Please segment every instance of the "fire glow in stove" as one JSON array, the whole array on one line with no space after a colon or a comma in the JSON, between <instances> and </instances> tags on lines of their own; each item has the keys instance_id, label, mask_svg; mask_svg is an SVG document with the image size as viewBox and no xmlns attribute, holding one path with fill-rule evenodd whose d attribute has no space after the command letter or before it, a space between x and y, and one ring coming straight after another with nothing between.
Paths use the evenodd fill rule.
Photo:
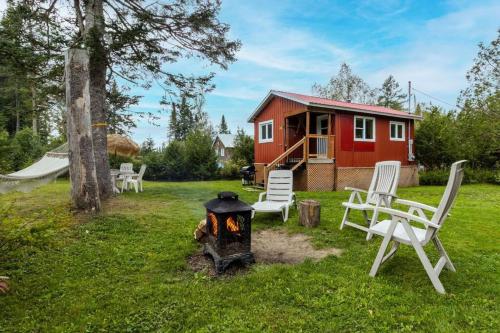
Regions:
<instances>
[{"instance_id":1,"label":"fire glow in stove","mask_svg":"<svg viewBox=\"0 0 500 333\"><path fill-rule=\"evenodd\" d=\"M246 265L254 262L254 256L251 250L251 215L252 207L243 202L238 199L238 195L232 192L219 192L217 198L209 201L205 203L206 211L207 241L204 245L203 254L208 254L213 258L217 274L223 273L232 262L239 261Z\"/></svg>"}]
</instances>

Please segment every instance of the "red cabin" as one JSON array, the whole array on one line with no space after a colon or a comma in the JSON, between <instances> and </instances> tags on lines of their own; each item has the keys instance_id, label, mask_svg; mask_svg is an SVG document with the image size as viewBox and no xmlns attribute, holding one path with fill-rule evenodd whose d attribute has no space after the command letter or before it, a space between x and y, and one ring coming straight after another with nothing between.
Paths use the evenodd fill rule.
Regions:
<instances>
[{"instance_id":1,"label":"red cabin","mask_svg":"<svg viewBox=\"0 0 500 333\"><path fill-rule=\"evenodd\" d=\"M414 158L413 135L415 121L421 117L401 111L379 106L337 101L329 99L272 90L249 118L249 122L254 123L256 179L258 183L264 183L270 170L278 168L288 168L294 171L295 190L329 190L342 189L346 186L367 188L371 179L375 163L384 160L399 160L402 164L400 179L400 186L409 186L418 185L417 167Z\"/></svg>"}]
</instances>

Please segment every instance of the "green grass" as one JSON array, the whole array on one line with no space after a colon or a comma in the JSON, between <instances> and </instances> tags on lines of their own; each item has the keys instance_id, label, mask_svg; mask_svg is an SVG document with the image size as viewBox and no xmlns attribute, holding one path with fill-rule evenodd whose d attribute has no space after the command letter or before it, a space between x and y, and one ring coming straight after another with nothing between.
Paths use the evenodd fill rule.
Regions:
<instances>
[{"instance_id":1,"label":"green grass","mask_svg":"<svg viewBox=\"0 0 500 333\"><path fill-rule=\"evenodd\" d=\"M187 331L210 332L300 331L323 332L354 331L499 331L499 323L500 187L491 185L464 185L452 213L440 235L457 269L457 274L442 270L441 279L448 293L443 296L435 292L413 250L405 245L390 261L383 265L376 278L369 278L368 273L381 241L379 237L367 243L363 233L352 228L338 229L343 211L339 204L349 196L346 192L315 193L298 193L298 199L312 198L322 203L322 221L317 229L305 229L297 225L297 215L295 211L284 226L277 215L257 215L252 228L283 228L291 233L301 232L311 235L316 247L336 247L346 250L340 258L330 256L318 262L307 261L298 265L254 265L247 273L223 278L211 278L190 270L185 259L200 247L192 238L192 231L204 214L203 203L221 190L234 190L247 202L256 201L258 193L242 191L238 181L147 183L143 194L128 193L112 200L100 216L88 218L69 213L69 187L66 181L42 187L28 194L12 193L0 197L0 275L10 275L11 293L0 297L0 332L108 332ZM444 187L417 187L399 190L399 196L433 205L439 202ZM436 261L437 253L432 249L429 256Z\"/></svg>"}]
</instances>

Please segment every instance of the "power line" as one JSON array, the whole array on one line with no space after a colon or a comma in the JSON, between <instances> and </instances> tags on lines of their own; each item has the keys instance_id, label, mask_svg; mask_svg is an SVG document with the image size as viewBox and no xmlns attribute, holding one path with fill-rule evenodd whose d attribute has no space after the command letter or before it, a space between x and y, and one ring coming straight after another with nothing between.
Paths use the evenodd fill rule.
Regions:
<instances>
[{"instance_id":1,"label":"power line","mask_svg":"<svg viewBox=\"0 0 500 333\"><path fill-rule=\"evenodd\" d=\"M456 105L452 105L452 104L440 99L433 96L429 94L414 88L411 88L412 90L420 93L426 96L442 103L452 107L455 108L458 106Z\"/></svg>"}]
</instances>

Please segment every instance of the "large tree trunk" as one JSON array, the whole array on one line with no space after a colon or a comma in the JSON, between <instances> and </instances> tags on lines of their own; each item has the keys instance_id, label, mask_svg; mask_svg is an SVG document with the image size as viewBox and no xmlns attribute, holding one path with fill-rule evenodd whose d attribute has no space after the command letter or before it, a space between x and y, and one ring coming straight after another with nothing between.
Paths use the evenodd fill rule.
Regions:
<instances>
[{"instance_id":1,"label":"large tree trunk","mask_svg":"<svg viewBox=\"0 0 500 333\"><path fill-rule=\"evenodd\" d=\"M103 0L89 0L84 1L85 11L85 41L89 51L90 98L90 108L92 123L92 134L96 167L100 193L102 200L112 195L112 188L107 149L107 131L105 103L106 89L106 74L107 62L106 53L104 45L104 27L103 4Z\"/></svg>"},{"instance_id":2,"label":"large tree trunk","mask_svg":"<svg viewBox=\"0 0 500 333\"><path fill-rule=\"evenodd\" d=\"M100 199L92 138L90 108L89 79L89 73L88 69L89 63L88 51L80 49L71 49L67 51L65 68L66 86L67 128L67 132L69 148L69 160L70 164L69 171L71 183L71 195L74 208L87 211L100 211Z\"/></svg>"}]
</instances>

